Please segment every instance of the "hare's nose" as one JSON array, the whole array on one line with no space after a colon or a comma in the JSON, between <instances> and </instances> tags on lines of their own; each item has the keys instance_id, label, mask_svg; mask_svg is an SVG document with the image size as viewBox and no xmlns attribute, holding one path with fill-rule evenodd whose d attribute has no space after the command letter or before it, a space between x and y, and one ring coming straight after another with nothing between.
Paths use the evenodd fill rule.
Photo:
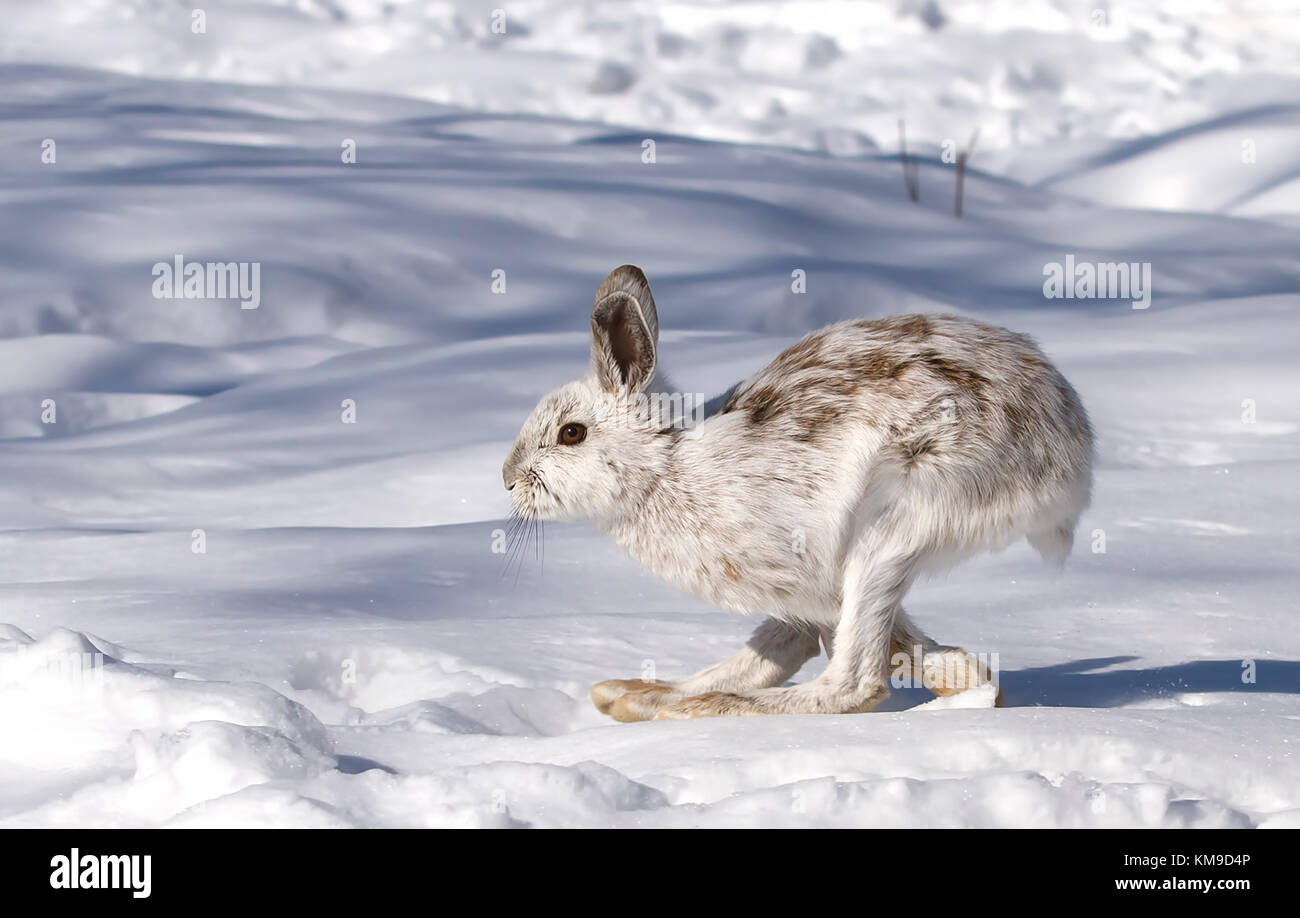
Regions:
<instances>
[{"instance_id":1,"label":"hare's nose","mask_svg":"<svg viewBox=\"0 0 1300 918\"><path fill-rule=\"evenodd\" d=\"M502 467L503 484L507 490L513 490L518 478L521 464L521 447L517 442Z\"/></svg>"}]
</instances>

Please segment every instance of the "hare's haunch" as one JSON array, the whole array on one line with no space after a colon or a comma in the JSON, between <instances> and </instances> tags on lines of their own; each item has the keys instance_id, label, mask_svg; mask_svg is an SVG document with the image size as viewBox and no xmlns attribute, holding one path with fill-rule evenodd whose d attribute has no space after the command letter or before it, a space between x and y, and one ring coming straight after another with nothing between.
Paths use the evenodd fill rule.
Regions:
<instances>
[{"instance_id":1,"label":"hare's haunch","mask_svg":"<svg viewBox=\"0 0 1300 918\"><path fill-rule=\"evenodd\" d=\"M889 695L889 675L903 665L941 696L991 681L987 667L961 649L938 645L910 620L900 603L917 574L1025 538L1046 557L1063 562L1091 491L1092 432L1078 395L1027 336L946 314L839 323L800 339L753 377L730 390L701 420L688 413L658 367L658 316L646 277L638 268L625 264L600 284L592 312L591 372L544 397L524 424L502 470L516 510L525 517L590 520L656 574L690 594L738 612L767 616L741 652L680 682L613 680L592 687L596 707L618 720L768 713L843 713L867 711ZM825 673L803 685L782 686L820 647L831 655Z\"/></svg>"}]
</instances>

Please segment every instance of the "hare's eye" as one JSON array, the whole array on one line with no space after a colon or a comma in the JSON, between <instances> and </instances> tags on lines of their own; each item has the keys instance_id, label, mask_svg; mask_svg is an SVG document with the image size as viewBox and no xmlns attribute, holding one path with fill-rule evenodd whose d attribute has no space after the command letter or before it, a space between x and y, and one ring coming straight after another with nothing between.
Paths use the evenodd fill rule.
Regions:
<instances>
[{"instance_id":1,"label":"hare's eye","mask_svg":"<svg viewBox=\"0 0 1300 918\"><path fill-rule=\"evenodd\" d=\"M587 429L584 425L576 423L570 423L560 427L559 438L560 445L575 445L581 443L585 438L587 433Z\"/></svg>"}]
</instances>

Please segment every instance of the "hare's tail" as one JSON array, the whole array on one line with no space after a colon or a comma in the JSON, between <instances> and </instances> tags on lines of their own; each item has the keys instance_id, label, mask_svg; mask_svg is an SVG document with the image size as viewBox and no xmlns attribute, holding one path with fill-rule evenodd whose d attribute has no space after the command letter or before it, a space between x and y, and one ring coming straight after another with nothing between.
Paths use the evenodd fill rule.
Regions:
<instances>
[{"instance_id":1,"label":"hare's tail","mask_svg":"<svg viewBox=\"0 0 1300 918\"><path fill-rule=\"evenodd\" d=\"M1030 532L1027 536L1028 543L1046 560L1058 566L1063 565L1071 552L1078 518L1074 517L1066 521L1045 529Z\"/></svg>"}]
</instances>

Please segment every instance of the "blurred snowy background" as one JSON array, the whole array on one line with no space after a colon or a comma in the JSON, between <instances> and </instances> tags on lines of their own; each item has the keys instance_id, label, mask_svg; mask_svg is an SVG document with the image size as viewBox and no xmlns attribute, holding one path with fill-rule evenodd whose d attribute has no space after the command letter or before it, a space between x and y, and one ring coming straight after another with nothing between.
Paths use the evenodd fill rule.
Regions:
<instances>
[{"instance_id":1,"label":"blurred snowy background","mask_svg":"<svg viewBox=\"0 0 1300 918\"><path fill-rule=\"evenodd\" d=\"M488 2L217 2L145 0L0 0L0 616L0 802L0 825L1300 825L1300 629L1296 628L1300 427L1300 14L1290 2ZM659 302L665 363L685 390L715 393L760 366L797 335L837 319L933 309L971 314L1034 334L1080 390L1100 435L1097 496L1064 575L1021 546L917 586L908 608L936 636L999 656L1007 709L925 705L925 692L898 691L883 711L861 716L614 725L590 707L585 686L604 677L687 674L737 648L754 624L675 595L585 527L549 527L546 550L503 578L501 458L540 392L585 368L587 313L597 281L624 261L645 267ZM1046 300L1043 266L1065 260L1151 263L1154 289L1148 310L1122 299ZM261 302L155 298L153 267L175 259L260 264ZM941 154L979 131L961 220L952 216L953 167ZM896 153L899 117L920 163L920 205L908 202Z\"/></svg>"}]
</instances>

